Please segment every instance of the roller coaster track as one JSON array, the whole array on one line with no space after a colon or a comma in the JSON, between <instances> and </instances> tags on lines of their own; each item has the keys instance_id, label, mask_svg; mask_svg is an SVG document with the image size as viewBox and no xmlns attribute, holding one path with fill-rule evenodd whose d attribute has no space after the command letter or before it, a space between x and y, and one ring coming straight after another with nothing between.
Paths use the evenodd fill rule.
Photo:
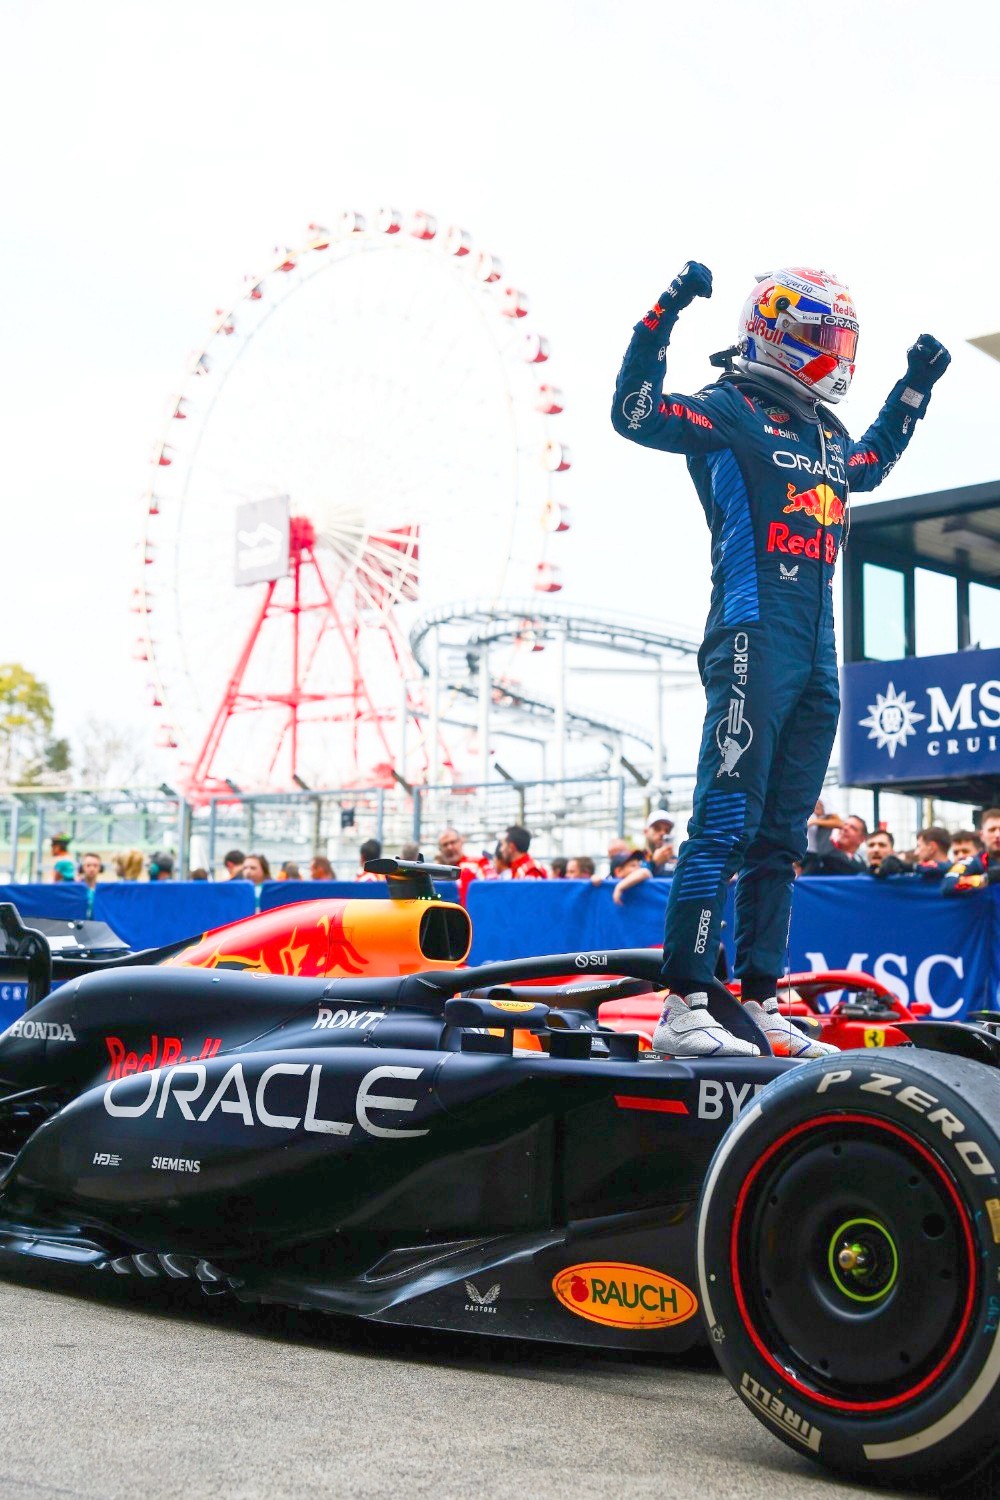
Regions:
<instances>
[{"instance_id":1,"label":"roller coaster track","mask_svg":"<svg viewBox=\"0 0 1000 1500\"><path fill-rule=\"evenodd\" d=\"M444 690L476 700L479 683L469 679L482 651L496 645L517 643L529 637L533 642L551 642L561 639L573 644L647 658L669 656L679 659L695 656L701 643L674 627L662 627L642 617L566 606L545 605L535 599L501 602L486 600L461 601L429 611L416 621L410 632L410 648L424 677L432 675L428 648L433 631L449 637L441 642L450 658L461 652L465 671L443 671L441 685ZM566 704L566 722L569 732L630 739L650 748L652 743L647 729L609 715ZM554 720L557 709L552 701L522 692L516 685L490 674L494 706L515 710L534 718Z\"/></svg>"}]
</instances>

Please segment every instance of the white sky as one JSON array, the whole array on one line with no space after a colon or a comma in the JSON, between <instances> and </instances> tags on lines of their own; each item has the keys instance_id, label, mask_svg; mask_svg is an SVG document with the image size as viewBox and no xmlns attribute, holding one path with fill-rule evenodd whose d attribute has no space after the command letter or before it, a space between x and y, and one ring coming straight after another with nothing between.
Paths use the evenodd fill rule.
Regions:
<instances>
[{"instance_id":1,"label":"white sky","mask_svg":"<svg viewBox=\"0 0 1000 1500\"><path fill-rule=\"evenodd\" d=\"M575 522L561 550L567 588L561 597L701 625L707 601L707 532L681 459L646 453L615 436L607 419L611 390L631 326L689 256L714 269L715 297L685 313L671 346L670 387L695 390L710 377L706 354L729 343L752 276L782 262L826 265L850 283L863 321L857 376L842 414L857 436L875 415L915 336L926 328L952 348L954 363L882 497L996 478L1000 368L962 340L998 328L995 90L1000 9L989 3L732 1L695 6L520 0L502 6L385 0L377 6L311 2L6 0L0 15L0 202L4 298L0 470L4 549L0 660L19 660L49 683L63 734L90 711L156 732L131 655L136 623L127 611L150 450L188 351L207 335L212 313L280 243L299 243L309 221L329 222L339 208L418 207L467 226L531 295L531 326L549 335L575 464L565 491ZM672 764L686 769L688 740L677 733Z\"/></svg>"}]
</instances>

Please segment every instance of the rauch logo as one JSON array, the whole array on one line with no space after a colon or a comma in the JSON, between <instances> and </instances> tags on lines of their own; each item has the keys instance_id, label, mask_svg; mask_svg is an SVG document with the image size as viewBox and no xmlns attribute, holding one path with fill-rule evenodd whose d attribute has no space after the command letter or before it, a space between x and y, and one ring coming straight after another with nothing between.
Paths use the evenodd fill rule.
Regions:
<instances>
[{"instance_id":1,"label":"rauch logo","mask_svg":"<svg viewBox=\"0 0 1000 1500\"><path fill-rule=\"evenodd\" d=\"M616 1262L581 1263L564 1269L553 1278L552 1289L559 1302L575 1315L602 1325L619 1328L633 1328L638 1331L662 1328L686 1321L698 1311L698 1302L693 1292L678 1280L651 1268Z\"/></svg>"}]
</instances>

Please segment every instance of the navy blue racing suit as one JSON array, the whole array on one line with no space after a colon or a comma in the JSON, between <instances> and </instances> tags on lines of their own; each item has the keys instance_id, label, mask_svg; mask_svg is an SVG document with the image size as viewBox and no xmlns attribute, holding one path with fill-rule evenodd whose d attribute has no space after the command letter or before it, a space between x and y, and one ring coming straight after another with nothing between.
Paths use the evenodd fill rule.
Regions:
<instances>
[{"instance_id":1,"label":"navy blue racing suit","mask_svg":"<svg viewBox=\"0 0 1000 1500\"><path fill-rule=\"evenodd\" d=\"M848 520L848 491L874 490L901 455L928 400L902 380L893 388L876 422L857 443L827 408L762 375L727 374L695 395L663 394L666 343L674 320L657 306L635 329L615 386L612 422L619 434L646 447L684 454L711 532L712 600L698 663L707 699L692 815L670 891L664 945L663 982L681 995L711 988L726 888L736 870L735 967L746 998L773 996L786 953L795 863L806 853L806 823L822 787L839 717L839 690L832 606L833 574Z\"/></svg>"},{"instance_id":2,"label":"navy blue racing suit","mask_svg":"<svg viewBox=\"0 0 1000 1500\"><path fill-rule=\"evenodd\" d=\"M956 895L984 888L1000 882L1000 856L984 850L968 859L963 860L946 867L942 883L942 894L949 896Z\"/></svg>"}]
</instances>

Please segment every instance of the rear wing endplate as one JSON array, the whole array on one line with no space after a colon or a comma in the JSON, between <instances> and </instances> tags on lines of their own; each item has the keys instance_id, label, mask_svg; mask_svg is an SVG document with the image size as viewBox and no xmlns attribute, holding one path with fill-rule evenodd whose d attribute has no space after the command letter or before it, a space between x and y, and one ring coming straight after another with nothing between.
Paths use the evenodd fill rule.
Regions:
<instances>
[{"instance_id":1,"label":"rear wing endplate","mask_svg":"<svg viewBox=\"0 0 1000 1500\"><path fill-rule=\"evenodd\" d=\"M25 985L27 992L26 1003L28 1008L38 1003L50 990L52 978L52 964L50 948L46 939L41 933L25 925L20 914L12 903L0 903L0 976L9 981Z\"/></svg>"}]
</instances>

